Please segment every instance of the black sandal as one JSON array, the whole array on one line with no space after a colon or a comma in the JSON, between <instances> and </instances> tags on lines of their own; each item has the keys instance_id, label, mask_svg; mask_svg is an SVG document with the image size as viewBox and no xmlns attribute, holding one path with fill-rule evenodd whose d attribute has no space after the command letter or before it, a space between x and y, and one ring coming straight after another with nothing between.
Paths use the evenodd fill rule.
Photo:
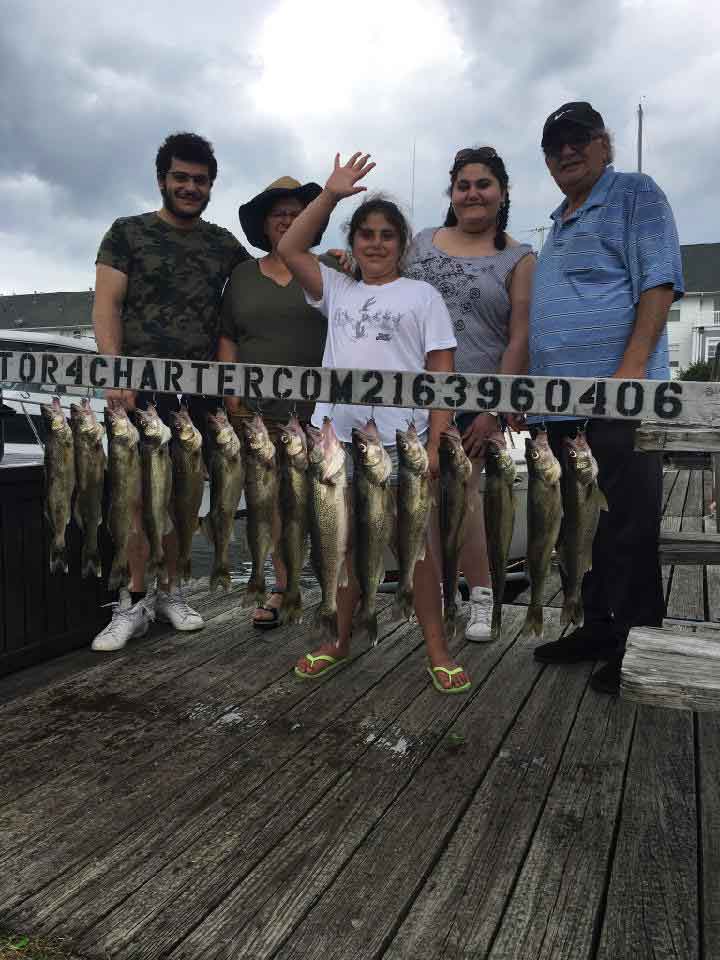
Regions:
<instances>
[{"instance_id":1,"label":"black sandal","mask_svg":"<svg viewBox=\"0 0 720 960\"><path fill-rule=\"evenodd\" d=\"M263 604L256 608L256 610L262 610L272 614L272 618L258 620L253 617L252 623L254 627L263 630L275 629L281 625L280 616L280 608L274 607L269 607ZM282 589L272 589L269 594L271 597L273 594L282 595L286 591Z\"/></svg>"}]
</instances>

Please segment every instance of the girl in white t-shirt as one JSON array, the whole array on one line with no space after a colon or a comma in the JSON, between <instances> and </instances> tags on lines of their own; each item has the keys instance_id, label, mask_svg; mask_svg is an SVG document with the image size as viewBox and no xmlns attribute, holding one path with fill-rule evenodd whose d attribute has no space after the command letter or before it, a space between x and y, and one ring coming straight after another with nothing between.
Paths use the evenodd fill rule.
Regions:
<instances>
[{"instance_id":1,"label":"girl in white t-shirt","mask_svg":"<svg viewBox=\"0 0 720 960\"><path fill-rule=\"evenodd\" d=\"M385 198L371 198L355 210L349 225L348 240L361 277L354 279L325 268L309 251L319 229L325 225L338 202L367 189L356 185L375 165L368 156L356 152L344 166L336 154L334 168L321 194L297 217L279 242L278 252L305 291L306 298L327 317L328 327L323 367L452 372L456 342L450 317L440 294L429 284L400 276L400 263L411 239L408 225L397 206ZM414 589L416 611L423 633L436 685L448 692L469 690L469 677L450 657L443 628L439 564L430 549L416 566ZM395 447L395 429L404 429L414 412L402 408L317 404L313 422L320 424L324 415L331 416L338 439L350 443L352 426L362 427L373 413L384 446ZM348 587L338 590L339 642L305 655L297 664L297 671L311 677L324 674L349 654L352 616L360 592L353 576ZM449 423L450 415L442 410L416 411L414 418L419 435L425 434L431 474L437 477L439 436Z\"/></svg>"}]
</instances>

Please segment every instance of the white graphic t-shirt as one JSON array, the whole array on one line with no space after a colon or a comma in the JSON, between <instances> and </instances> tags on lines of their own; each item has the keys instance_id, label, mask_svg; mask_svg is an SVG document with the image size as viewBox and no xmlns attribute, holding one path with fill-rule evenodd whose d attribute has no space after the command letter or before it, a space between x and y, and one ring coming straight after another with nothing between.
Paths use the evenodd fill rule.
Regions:
<instances>
[{"instance_id":1,"label":"white graphic t-shirt","mask_svg":"<svg viewBox=\"0 0 720 960\"><path fill-rule=\"evenodd\" d=\"M443 349L454 349L456 345L451 319L441 295L428 283L403 277L384 285L370 285L353 279L320 263L323 285L323 297L315 302L306 292L306 299L328 318L328 328L322 366L329 368L356 368L378 370L424 370L427 352ZM394 407L317 403L312 420L319 427L324 416L332 417L335 432L340 440L350 442L353 426L362 426L373 414L384 445L395 445L397 429L405 430L413 417L419 435L427 431L429 416L428 411Z\"/></svg>"}]
</instances>

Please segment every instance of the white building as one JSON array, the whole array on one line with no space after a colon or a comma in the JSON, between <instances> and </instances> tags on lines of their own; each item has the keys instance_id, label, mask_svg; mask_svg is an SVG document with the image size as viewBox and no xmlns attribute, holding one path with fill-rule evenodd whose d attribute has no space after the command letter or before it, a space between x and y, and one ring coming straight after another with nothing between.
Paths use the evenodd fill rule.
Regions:
<instances>
[{"instance_id":1,"label":"white building","mask_svg":"<svg viewBox=\"0 0 720 960\"><path fill-rule=\"evenodd\" d=\"M681 245L685 291L685 296L674 304L669 312L667 328L670 354L670 365L673 375L695 362L713 358L720 339L720 243Z\"/></svg>"}]
</instances>

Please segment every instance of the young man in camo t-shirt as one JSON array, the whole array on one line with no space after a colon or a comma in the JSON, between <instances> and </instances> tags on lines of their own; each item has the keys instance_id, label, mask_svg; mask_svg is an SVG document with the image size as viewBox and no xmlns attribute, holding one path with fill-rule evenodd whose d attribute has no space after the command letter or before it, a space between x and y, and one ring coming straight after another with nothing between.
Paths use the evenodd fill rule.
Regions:
<instances>
[{"instance_id":1,"label":"young man in camo t-shirt","mask_svg":"<svg viewBox=\"0 0 720 960\"><path fill-rule=\"evenodd\" d=\"M217 345L221 291L234 267L250 256L231 232L202 219L217 173L217 164L211 144L196 134L180 133L168 136L156 155L156 172L163 205L158 211L117 219L102 239L96 261L96 282L93 318L98 349L101 354L203 360L213 359ZM121 649L131 637L144 635L149 623L149 604L144 594L146 544L143 533L132 534L128 551L131 576L129 601L126 597L115 608L112 621L93 641L93 650ZM186 604L173 581L177 544L173 534L166 539L165 551L170 575L168 582L158 584L154 615L181 630L195 630L204 626L201 616ZM145 407L151 396L127 390L106 390L107 403L120 403L129 410ZM184 398L199 429L204 430L206 410L215 403L198 396ZM170 411L179 407L176 396L159 394L156 405L165 421Z\"/></svg>"}]
</instances>

